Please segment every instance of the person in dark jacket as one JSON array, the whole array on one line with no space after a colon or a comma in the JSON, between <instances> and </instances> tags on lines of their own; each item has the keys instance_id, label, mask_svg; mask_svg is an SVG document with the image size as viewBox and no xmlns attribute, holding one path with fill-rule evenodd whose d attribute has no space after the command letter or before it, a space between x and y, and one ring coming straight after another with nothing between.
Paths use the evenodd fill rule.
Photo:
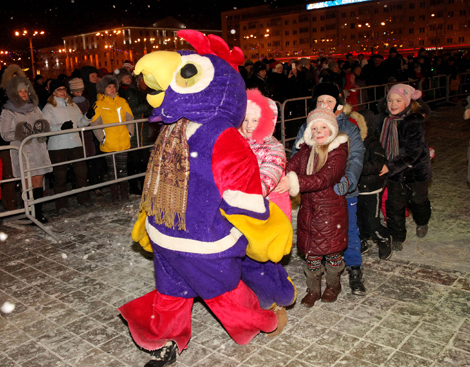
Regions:
<instances>
[{"instance_id":1,"label":"person in dark jacket","mask_svg":"<svg viewBox=\"0 0 470 367\"><path fill-rule=\"evenodd\" d=\"M282 192L288 189L291 196L295 196L301 193L302 203L299 211L297 224L298 228L297 249L306 256L306 262L304 266L308 288L306 296L302 299L301 304L306 307L312 307L320 297L322 302L335 302L341 290L340 276L345 267L342 251L347 247L348 229L348 210L346 198L336 194L334 187L345 175L348 152L348 137L344 134L338 134L338 126L335 114L329 109L318 108L309 113L307 120L307 125L303 138L304 143L298 153L286 164L287 179L281 180L278 192ZM323 271L322 258L325 257L326 281L326 290L321 295L321 276Z\"/></svg>"},{"instance_id":2,"label":"person in dark jacket","mask_svg":"<svg viewBox=\"0 0 470 367\"><path fill-rule=\"evenodd\" d=\"M387 176L388 198L386 202L387 226L393 239L393 249L401 251L406 237L405 207L409 208L417 225L416 235L422 239L427 233L429 220L431 215L431 206L428 197L428 183L432 176L432 172L429 148L425 140L425 123L426 117L429 113L429 107L416 101L423 94L409 85L397 84L390 89L386 99L379 104L382 112L377 119L377 130L380 135L380 140L385 150L387 160L380 174Z\"/></svg>"},{"instance_id":3,"label":"person in dark jacket","mask_svg":"<svg viewBox=\"0 0 470 367\"><path fill-rule=\"evenodd\" d=\"M91 106L93 106L97 99L96 84L99 82L98 71L95 67L91 66L85 66L81 68L81 77L85 85L84 96L89 101Z\"/></svg>"},{"instance_id":4,"label":"person in dark jacket","mask_svg":"<svg viewBox=\"0 0 470 367\"><path fill-rule=\"evenodd\" d=\"M119 82L119 89L118 94L127 101L135 119L147 118L151 113L152 108L147 101L145 92L137 88L132 81L132 75L125 67L117 70L116 76ZM147 171L146 170L150 154L150 150L132 150L128 152L128 172L129 176ZM149 137L149 123L147 121L136 124L136 128L137 134L131 137L131 149L151 144ZM133 195L142 195L143 177L129 180L129 193ZM140 138L138 143L137 136Z\"/></svg>"},{"instance_id":5,"label":"person in dark jacket","mask_svg":"<svg viewBox=\"0 0 470 367\"><path fill-rule=\"evenodd\" d=\"M268 84L267 75L267 67L265 63L261 61L256 61L253 67L254 71L253 76L248 80L247 89L257 89L266 97L270 98L270 89Z\"/></svg>"},{"instance_id":6,"label":"person in dark jacket","mask_svg":"<svg viewBox=\"0 0 470 367\"><path fill-rule=\"evenodd\" d=\"M357 122L359 127L366 151L364 156L363 169L358 184L359 193L357 207L357 223L359 228L361 243L361 253L365 253L369 251L368 240L371 238L376 242L379 248L379 258L385 260L389 259L392 253L391 248L390 236L387 228L381 224L380 215L380 209L382 200L383 186L383 177L379 176L385 162L385 152L379 140L375 135L375 117L372 111L365 109L356 112L352 112L351 115Z\"/></svg>"}]
</instances>

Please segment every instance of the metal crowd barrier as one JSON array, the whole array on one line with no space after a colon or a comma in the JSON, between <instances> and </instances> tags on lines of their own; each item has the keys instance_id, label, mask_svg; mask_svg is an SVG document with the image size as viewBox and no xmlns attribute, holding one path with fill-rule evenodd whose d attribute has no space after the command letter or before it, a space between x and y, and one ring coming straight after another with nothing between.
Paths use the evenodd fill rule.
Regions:
<instances>
[{"instance_id":1,"label":"metal crowd barrier","mask_svg":"<svg viewBox=\"0 0 470 367\"><path fill-rule=\"evenodd\" d=\"M74 195L85 191L94 190L113 184L145 176L145 172L120 178L117 177L117 172L116 163L114 156L122 151L113 152L90 156L86 155L84 141L84 132L97 129L104 129L103 125L85 127L31 135L25 138L22 142L19 148L11 146L0 147L0 149L19 149L19 154L20 178L18 178L0 181L0 184L15 181L21 181L22 189L22 197L24 204L24 208L0 213L0 218L14 215L24 213L27 218L38 226L55 240L58 241L58 238L49 227L38 221L35 217L34 208L34 204L52 201L62 197ZM34 199L32 194L31 173L33 170L71 164L76 162L102 158L111 154L113 158L114 178L110 177L104 182L48 196L42 198ZM39 167L30 168L28 156L23 150L24 146L32 139L40 137L48 137L57 135L73 133L77 132L81 134L83 154L84 158L57 163ZM139 119L130 121L114 123L105 125L106 128L123 125L136 124L136 132L141 131L138 124L148 121L148 119ZM127 152L146 149L150 149L154 144L143 146L138 133L136 133L137 140L137 147L124 150ZM28 181L28 186L25 185L27 179ZM24 190L27 186L29 190Z\"/></svg>"},{"instance_id":2,"label":"metal crowd barrier","mask_svg":"<svg viewBox=\"0 0 470 367\"><path fill-rule=\"evenodd\" d=\"M423 95L423 100L428 103L440 103L456 104L455 99L457 100L470 95L470 73L458 74L461 80L456 91L450 91L451 81L452 76L442 75L416 80L407 81L398 83L412 85L413 87L422 91ZM287 153L292 153L291 144L295 141L298 129L305 121L308 114L311 101L311 96L288 99L282 103L275 101L280 107L279 121L281 128L280 135L281 141ZM358 95L358 104L352 105L370 109L374 109L376 105L382 98L386 96L391 87L399 82L355 88L355 90L360 92Z\"/></svg>"}]
</instances>

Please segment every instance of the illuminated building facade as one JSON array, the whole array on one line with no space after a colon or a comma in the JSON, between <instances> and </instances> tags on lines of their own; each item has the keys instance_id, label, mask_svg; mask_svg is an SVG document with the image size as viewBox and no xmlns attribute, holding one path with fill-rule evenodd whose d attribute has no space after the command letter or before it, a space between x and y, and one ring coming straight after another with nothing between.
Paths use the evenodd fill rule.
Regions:
<instances>
[{"instance_id":1,"label":"illuminated building facade","mask_svg":"<svg viewBox=\"0 0 470 367\"><path fill-rule=\"evenodd\" d=\"M176 36L178 30L186 28L184 24L171 17L155 23L150 27L118 27L95 31L87 33L63 37L64 43L62 47L50 49L42 49L38 56L38 70L45 75L51 73L56 76L60 73L54 70L60 64L61 73L69 74L75 69L90 65L98 69L105 68L110 72L121 67L127 59L135 63L144 55L157 50L175 50L185 48L192 48L187 42ZM221 35L221 30L198 30L204 33ZM51 60L51 54L56 55Z\"/></svg>"},{"instance_id":2,"label":"illuminated building facade","mask_svg":"<svg viewBox=\"0 0 470 367\"><path fill-rule=\"evenodd\" d=\"M470 35L467 34L470 27L470 0L391 0L383 1L361 0L334 0L330 1L313 2L309 4L273 9L269 5L228 11L221 14L223 38L232 46L238 46L242 49L247 59L317 56L321 54L344 55L349 52L356 53L366 53L375 52L386 53L389 48L396 47L399 52L412 53L423 47L430 51L465 50L470 48Z\"/></svg>"}]
</instances>

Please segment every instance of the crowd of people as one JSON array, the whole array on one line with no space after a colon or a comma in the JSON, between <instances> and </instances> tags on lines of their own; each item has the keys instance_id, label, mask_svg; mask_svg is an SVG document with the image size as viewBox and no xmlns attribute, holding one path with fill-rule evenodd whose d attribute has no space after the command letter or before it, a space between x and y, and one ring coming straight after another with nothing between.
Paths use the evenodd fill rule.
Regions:
<instances>
[{"instance_id":1,"label":"crowd of people","mask_svg":"<svg viewBox=\"0 0 470 367\"><path fill-rule=\"evenodd\" d=\"M417 225L416 236L426 237L431 210L428 194L428 183L432 177L430 151L425 140L425 123L430 111L422 99L421 91L401 82L440 73L454 75L467 70L468 60L460 56L437 58L432 62L421 49L416 58L403 58L393 47L386 61L381 55L372 55L367 62L362 54L356 59L349 53L344 61L321 58L316 62L301 58L282 64L273 60L252 62L248 60L239 69L247 88L247 106L238 130L258 161L262 195L279 208L288 219L292 219L291 199L300 195L296 247L304 256L307 291L300 304L312 308L317 301L334 303L341 291L340 275L347 269L352 295L366 296L363 280L362 256L374 243L379 247L379 259L388 260L394 251L401 251L407 238L406 211L410 210ZM0 144L19 147L24 139L44 132L68 130L91 125L103 127L82 133L74 132L30 138L24 149L30 162L33 198L41 198L47 185L57 194L65 192L69 180L76 189L108 180L122 179L109 186L113 204L128 199L130 194L141 195L145 185L142 180L125 180L127 176L146 171L150 155L149 149L128 150L135 147L150 145L157 137L159 130L147 122L109 127L105 125L148 117L152 109L146 100L146 94L150 92L140 76L132 73L133 64L127 62L112 74L89 66L47 81L38 75L32 84L18 66L12 64L3 71L0 94ZM287 322L287 308L295 301L296 291L282 265L268 260L264 265L277 281L270 284L255 282L256 277L246 276L243 280L256 295L262 309L273 309L277 316L277 328L270 336L278 335ZM312 96L310 112L297 134L291 158L287 161L285 149L273 135L279 112L275 101L304 96ZM356 87L382 84L395 82L378 105L378 112L356 107L358 95L353 91ZM20 161L16 150L2 150L3 179L20 178ZM18 208L17 193L21 188L15 182L2 184L2 201L6 211ZM77 196L78 203L86 207L93 206L93 196L103 196L100 190L80 192ZM69 212L68 197L54 200L58 215ZM246 274L257 269L258 262L247 257L243 264ZM35 215L40 222L48 223L41 204L36 204ZM380 213L385 187L388 191L384 212ZM166 128L169 139L180 133ZM272 298L281 287L283 297ZM326 280L326 289L321 289L323 275ZM85 157L96 158L67 163ZM162 158L166 151L161 146ZM182 126L192 122L185 120Z\"/></svg>"},{"instance_id":2,"label":"crowd of people","mask_svg":"<svg viewBox=\"0 0 470 367\"><path fill-rule=\"evenodd\" d=\"M148 117L152 109L146 100L147 88L140 78L132 74L133 63L127 62L112 74L105 70L87 66L75 71L69 76L62 74L55 79L44 80L40 75L35 76L33 85L18 65L10 65L2 70L0 96L0 144L19 147L24 139L31 135L47 132L62 131L82 127L103 125L103 129L85 131L83 135L77 132L30 139L24 147L31 168L39 167L31 172L34 199L43 197L45 189L53 190L55 194L66 192L68 182L77 189L145 171L150 152L143 150L125 151L129 149L150 144L156 139L156 130L146 122L137 124L139 131L135 131L135 123L108 128L104 125ZM112 203L128 199L130 194L141 195L143 179L135 179L110 185ZM0 157L3 168L3 180L20 177L18 150L1 150ZM2 201L6 211L18 209L20 187L16 181L2 184ZM69 212L68 196L55 199L56 212L60 215ZM78 204L87 207L94 205L89 190L77 194ZM49 222L42 210L42 203L35 206L35 218L43 223ZM100 190L93 190L91 195L104 196ZM114 155L98 156L109 152L120 152ZM85 156L95 158L82 160ZM65 162L79 160L70 164Z\"/></svg>"},{"instance_id":3,"label":"crowd of people","mask_svg":"<svg viewBox=\"0 0 470 367\"><path fill-rule=\"evenodd\" d=\"M248 88L258 88L265 96L282 103L284 100L293 98L311 96L313 87L322 82L329 82L334 83L344 90L344 95L348 103L355 105L384 97L384 94L376 96L373 90L355 90L362 87L383 85L389 83L417 81L430 77L441 75L450 76L452 83L451 87L454 88L460 84L460 74L470 69L470 61L467 53L465 57L461 51L455 54L446 53L441 56L430 57L424 48L420 49L416 56L411 55L404 56L393 46L386 57L380 54L372 54L368 59L361 53L356 58L349 52L344 59L335 59L322 56L315 60L306 58L296 59L281 63L273 59L264 59L254 63L250 60L246 60L244 65L238 68L242 75Z\"/></svg>"}]
</instances>

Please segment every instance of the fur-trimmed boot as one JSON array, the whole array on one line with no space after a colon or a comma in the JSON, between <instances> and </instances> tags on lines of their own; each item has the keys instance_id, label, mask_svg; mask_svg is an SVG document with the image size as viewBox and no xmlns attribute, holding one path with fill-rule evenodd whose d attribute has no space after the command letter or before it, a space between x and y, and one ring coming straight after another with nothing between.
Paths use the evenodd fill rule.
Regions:
<instances>
[{"instance_id":1,"label":"fur-trimmed boot","mask_svg":"<svg viewBox=\"0 0 470 367\"><path fill-rule=\"evenodd\" d=\"M331 266L327 261L326 266L326 288L321 298L321 302L335 302L337 298L341 291L341 285L340 278L342 273L345 268L345 264L343 260L341 265L336 267Z\"/></svg>"},{"instance_id":2,"label":"fur-trimmed boot","mask_svg":"<svg viewBox=\"0 0 470 367\"><path fill-rule=\"evenodd\" d=\"M35 204L35 216L38 221L44 224L48 223L48 219L44 216L42 211L43 203L39 203ZM42 187L38 188L34 188L33 191L33 195L34 199L38 199L43 197L44 191Z\"/></svg>"},{"instance_id":3,"label":"fur-trimmed boot","mask_svg":"<svg viewBox=\"0 0 470 367\"><path fill-rule=\"evenodd\" d=\"M313 271L309 269L305 263L304 268L304 272L307 278L306 280L308 288L307 291L307 295L300 301L302 306L310 308L314 306L315 302L321 298L321 284L322 268Z\"/></svg>"},{"instance_id":4,"label":"fur-trimmed boot","mask_svg":"<svg viewBox=\"0 0 470 367\"><path fill-rule=\"evenodd\" d=\"M276 314L278 322L277 327L273 332L267 334L268 337L273 337L279 335L282 331L286 324L287 324L288 320L286 309L286 307L275 305L270 309L273 310Z\"/></svg>"}]
</instances>

